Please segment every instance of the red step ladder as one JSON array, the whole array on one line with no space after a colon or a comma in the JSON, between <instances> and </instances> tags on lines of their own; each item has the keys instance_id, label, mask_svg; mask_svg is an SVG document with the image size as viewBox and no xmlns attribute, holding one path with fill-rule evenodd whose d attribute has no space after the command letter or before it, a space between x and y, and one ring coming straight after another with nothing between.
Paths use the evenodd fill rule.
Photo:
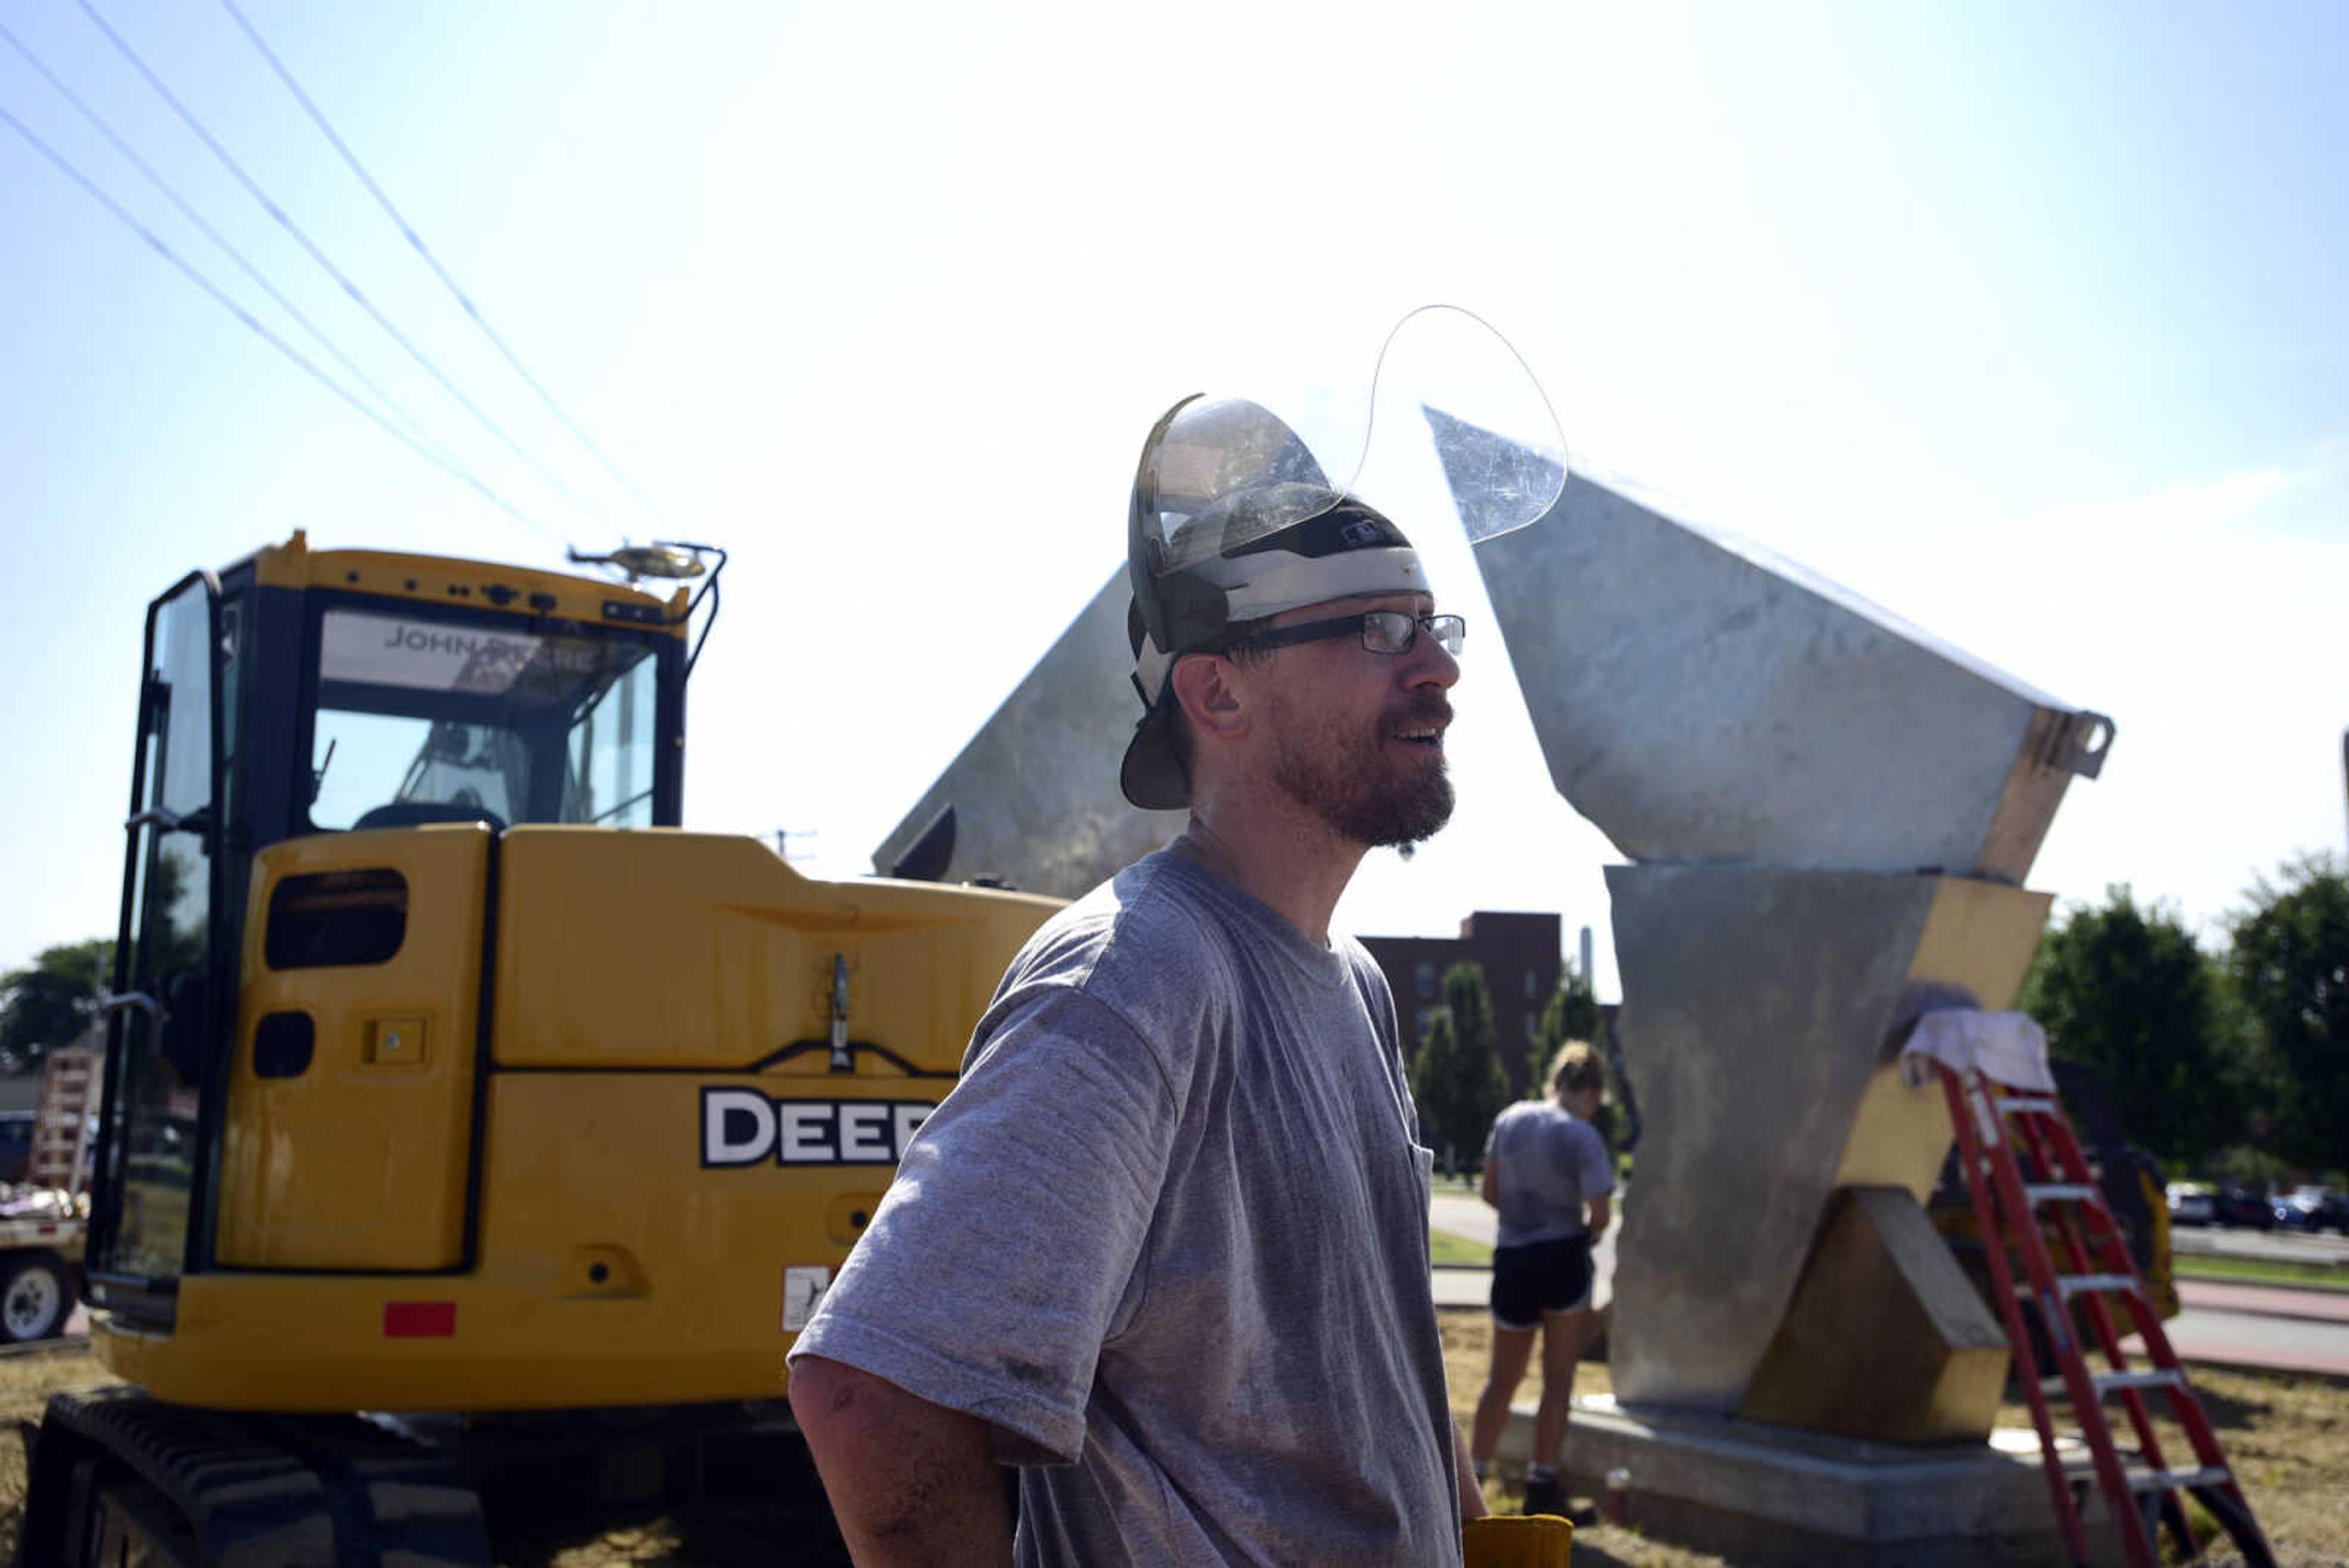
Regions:
<instances>
[{"instance_id":1,"label":"red step ladder","mask_svg":"<svg viewBox=\"0 0 2349 1568\"><path fill-rule=\"evenodd\" d=\"M2194 1495L2225 1528L2251 1568L2273 1568L2273 1559L2198 1397L2181 1369L2121 1231L2056 1096L1992 1083L1977 1067L1958 1070L1936 1061L1982 1241L1993 1290L2037 1430L2058 1519L2075 1563L2088 1561L2079 1506L2051 1417L2050 1398L2067 1399L2131 1568L2156 1568L2156 1520L2167 1525L2182 1553L2195 1553L2180 1494ZM2144 1396L2150 1390L2164 1394L2194 1453L2194 1464L2173 1470L2165 1462ZM2142 1463L2124 1463L2105 1408L2106 1399L2117 1399L2131 1424ZM2145 1346L2149 1366L2130 1366L2107 1298L2117 1299ZM2022 1310L2025 1299L2033 1303L2043 1336L2035 1345ZM2107 1370L2090 1370L2080 1318ZM2038 1362L2043 1345L2057 1366L2044 1376ZM2023 1281L2015 1280L2009 1249L2023 1261Z\"/></svg>"}]
</instances>

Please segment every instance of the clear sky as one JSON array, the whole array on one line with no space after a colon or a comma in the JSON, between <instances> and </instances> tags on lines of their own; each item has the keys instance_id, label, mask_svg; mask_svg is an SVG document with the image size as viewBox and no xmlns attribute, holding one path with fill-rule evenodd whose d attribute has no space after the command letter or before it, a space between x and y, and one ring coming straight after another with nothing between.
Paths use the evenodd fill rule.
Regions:
<instances>
[{"instance_id":1,"label":"clear sky","mask_svg":"<svg viewBox=\"0 0 2349 1568\"><path fill-rule=\"evenodd\" d=\"M651 517L496 358L213 0L90 0L101 16L370 298L584 506L518 461L347 300L172 114L74 0L0 0L0 21L527 524L488 505L322 390L0 125L0 519L17 607L0 699L0 966L113 925L143 603L183 572L285 537L555 565L564 544L698 535L732 548L723 618L695 682L688 825L802 834L815 871L850 876L1118 560L1133 451L1167 402L1282 365L1361 378L1384 326L1427 299L1470 304L1506 329L1549 387L1577 463L1640 479L2119 727L2104 778L2072 789L2032 881L2070 899L2126 881L2211 929L2259 872L2344 837L2340 735L2349 718L2349 182L2341 176L2349 9L2332 4L1652 6L899 5L243 3L246 16L532 370L662 509ZM1553 909L1606 936L1602 840L1551 794L1473 571L1434 545L1438 591L1472 621L1454 745L1458 820L1411 864L1374 856L1339 914L1357 932L1444 933L1474 908ZM277 331L301 332L18 54L0 42L0 103Z\"/></svg>"}]
</instances>

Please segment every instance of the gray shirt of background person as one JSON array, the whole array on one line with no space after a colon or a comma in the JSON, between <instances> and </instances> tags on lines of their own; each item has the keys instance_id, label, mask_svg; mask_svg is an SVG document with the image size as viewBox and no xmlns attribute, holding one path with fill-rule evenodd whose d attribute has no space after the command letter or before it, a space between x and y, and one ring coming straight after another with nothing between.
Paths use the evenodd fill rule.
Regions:
<instances>
[{"instance_id":1,"label":"gray shirt of background person","mask_svg":"<svg viewBox=\"0 0 2349 1568\"><path fill-rule=\"evenodd\" d=\"M1497 1246L1513 1246L1578 1235L1586 1231L1586 1202L1614 1189L1611 1164L1604 1141L1596 1129L1551 1101L1524 1101L1503 1110L1488 1136L1484 1158L1489 1163L1497 1160Z\"/></svg>"},{"instance_id":2,"label":"gray shirt of background person","mask_svg":"<svg viewBox=\"0 0 2349 1568\"><path fill-rule=\"evenodd\" d=\"M876 1216L791 1353L843 1361L993 1426L998 1459L1023 1465L1015 1557L1020 1564L1458 1563L1462 1527L1441 1345L1428 1282L1428 1150L1419 1146L1386 984L1359 943L1315 944L1274 911L1182 857L1158 853L1049 921L1014 965L977 1031L958 1085L916 1135Z\"/></svg>"}]
</instances>

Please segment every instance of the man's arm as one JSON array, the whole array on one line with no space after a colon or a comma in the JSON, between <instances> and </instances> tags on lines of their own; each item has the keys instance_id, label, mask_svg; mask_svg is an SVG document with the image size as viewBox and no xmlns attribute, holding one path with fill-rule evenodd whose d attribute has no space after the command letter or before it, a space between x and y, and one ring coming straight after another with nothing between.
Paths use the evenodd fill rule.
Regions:
<instances>
[{"instance_id":1,"label":"man's arm","mask_svg":"<svg viewBox=\"0 0 2349 1568\"><path fill-rule=\"evenodd\" d=\"M810 1354L793 1365L788 1391L792 1412L808 1440L838 1525L858 1568L919 1567L944 1562L1009 1564L1011 1536L999 1470L990 1458L988 1428L978 1418L929 1403L885 1380L849 1365Z\"/></svg>"},{"instance_id":2,"label":"man's arm","mask_svg":"<svg viewBox=\"0 0 2349 1568\"><path fill-rule=\"evenodd\" d=\"M1498 1192L1497 1162L1488 1150L1483 1164L1481 1189L1482 1200L1489 1207L1498 1210Z\"/></svg>"},{"instance_id":3,"label":"man's arm","mask_svg":"<svg viewBox=\"0 0 2349 1568\"><path fill-rule=\"evenodd\" d=\"M1588 1200L1586 1208L1586 1226L1590 1240L1595 1242L1602 1236L1611 1221L1611 1194L1603 1193Z\"/></svg>"}]
</instances>

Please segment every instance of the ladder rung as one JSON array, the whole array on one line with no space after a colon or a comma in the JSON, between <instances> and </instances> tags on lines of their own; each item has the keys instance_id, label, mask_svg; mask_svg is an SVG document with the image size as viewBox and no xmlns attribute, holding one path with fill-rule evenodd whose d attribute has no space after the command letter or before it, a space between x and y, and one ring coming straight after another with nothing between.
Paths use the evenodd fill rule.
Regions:
<instances>
[{"instance_id":1,"label":"ladder rung","mask_svg":"<svg viewBox=\"0 0 2349 1568\"><path fill-rule=\"evenodd\" d=\"M2061 1111L2056 1098L2043 1096L1999 1096L1993 1100L1994 1108L2001 1116L2012 1114L2054 1115Z\"/></svg>"},{"instance_id":2,"label":"ladder rung","mask_svg":"<svg viewBox=\"0 0 2349 1568\"><path fill-rule=\"evenodd\" d=\"M2230 1484L2234 1480L2230 1469L2221 1466L2195 1469L2154 1470L2148 1469L2131 1469L2127 1474L2132 1491L2142 1492L2177 1489L2192 1489Z\"/></svg>"},{"instance_id":3,"label":"ladder rung","mask_svg":"<svg viewBox=\"0 0 2349 1568\"><path fill-rule=\"evenodd\" d=\"M2034 1208L2044 1203L2065 1201L2092 1202L2099 1196L2097 1189L2092 1184L2051 1183L2035 1185L2026 1184L2023 1189L2028 1202Z\"/></svg>"},{"instance_id":4,"label":"ladder rung","mask_svg":"<svg viewBox=\"0 0 2349 1568\"><path fill-rule=\"evenodd\" d=\"M2132 1388L2182 1387L2184 1381L2181 1373L2173 1368L2128 1371L2111 1371L2090 1374L2090 1381L2099 1397L2118 1390ZM2059 1375L2042 1378L2042 1392L2051 1396L2066 1395L2066 1380Z\"/></svg>"},{"instance_id":5,"label":"ladder rung","mask_svg":"<svg viewBox=\"0 0 2349 1568\"><path fill-rule=\"evenodd\" d=\"M2066 1300L2075 1294L2112 1291L2142 1291L2142 1284L2134 1274L2094 1273L2078 1275L2058 1276L2056 1282L2059 1292Z\"/></svg>"}]
</instances>

